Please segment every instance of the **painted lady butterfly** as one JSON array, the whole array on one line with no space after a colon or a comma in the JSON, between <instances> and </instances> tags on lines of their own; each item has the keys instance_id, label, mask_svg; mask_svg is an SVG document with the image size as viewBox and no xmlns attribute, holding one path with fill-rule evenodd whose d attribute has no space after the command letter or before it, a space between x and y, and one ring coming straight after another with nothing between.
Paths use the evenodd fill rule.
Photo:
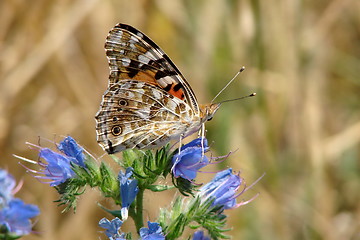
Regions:
<instances>
[{"instance_id":1,"label":"painted lady butterfly","mask_svg":"<svg viewBox=\"0 0 360 240\"><path fill-rule=\"evenodd\" d=\"M171 60L153 41L140 31L126 24L117 24L109 33L106 40L105 47L110 69L109 83L108 88L103 96L100 108L95 117L96 121L97 140L101 147L110 154L132 148L147 149L161 147L173 139L179 139L187 136L199 130L204 122L211 119L221 103L212 103L200 106L193 91L188 83Z\"/></svg>"}]
</instances>

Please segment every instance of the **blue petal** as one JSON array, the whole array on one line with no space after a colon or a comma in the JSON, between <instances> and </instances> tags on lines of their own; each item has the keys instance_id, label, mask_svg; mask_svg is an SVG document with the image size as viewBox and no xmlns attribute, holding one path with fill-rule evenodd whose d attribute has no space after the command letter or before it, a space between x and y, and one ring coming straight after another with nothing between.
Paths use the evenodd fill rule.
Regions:
<instances>
[{"instance_id":1,"label":"blue petal","mask_svg":"<svg viewBox=\"0 0 360 240\"><path fill-rule=\"evenodd\" d=\"M7 170L0 169L0 205L6 204L13 196L12 192L16 184L16 182L13 176L6 171Z\"/></svg>"},{"instance_id":2,"label":"blue petal","mask_svg":"<svg viewBox=\"0 0 360 240\"><path fill-rule=\"evenodd\" d=\"M70 157L74 158L72 162L73 162L78 165L85 168L84 158L85 158L84 154L83 153L83 148L80 147L72 137L69 136L59 143L58 148L58 149L66 155Z\"/></svg>"},{"instance_id":3,"label":"blue petal","mask_svg":"<svg viewBox=\"0 0 360 240\"><path fill-rule=\"evenodd\" d=\"M121 227L123 223L120 219L117 217L110 221L106 218L102 218L99 222L99 226L105 229L106 229L105 233L110 239L110 237L119 236L119 232L120 228Z\"/></svg>"},{"instance_id":4,"label":"blue petal","mask_svg":"<svg viewBox=\"0 0 360 240\"><path fill-rule=\"evenodd\" d=\"M206 156L202 155L202 151L203 150L199 149L188 148L186 149L180 153L179 158L176 164L174 164L173 169L173 173L175 177L179 177L180 176L183 178L190 180L195 179L197 174L197 171L208 164L208 160Z\"/></svg>"},{"instance_id":5,"label":"blue petal","mask_svg":"<svg viewBox=\"0 0 360 240\"><path fill-rule=\"evenodd\" d=\"M185 179L191 180L196 178L197 171L208 164L208 158L204 154L204 149L201 147L202 141L201 137L185 145L180 152L174 155L172 159L173 167L173 175L176 177L181 177ZM205 138L203 143L206 148L207 146L207 142Z\"/></svg>"},{"instance_id":6,"label":"blue petal","mask_svg":"<svg viewBox=\"0 0 360 240\"><path fill-rule=\"evenodd\" d=\"M15 198L10 201L8 206L0 210L0 225L5 225L11 233L14 233L18 235L23 235L27 234L31 232L32 225L30 219L40 214L40 212L37 206L29 204L25 204L22 200Z\"/></svg>"},{"instance_id":7,"label":"blue petal","mask_svg":"<svg viewBox=\"0 0 360 240\"><path fill-rule=\"evenodd\" d=\"M164 234L163 236L161 225L160 227L159 223L153 222L148 221L148 228L142 227L139 232L142 240L164 240L165 238Z\"/></svg>"},{"instance_id":8,"label":"blue petal","mask_svg":"<svg viewBox=\"0 0 360 240\"><path fill-rule=\"evenodd\" d=\"M64 182L69 178L76 176L74 172L71 168L70 160L69 157L64 156L51 150L47 148L42 148L40 152L39 156L47 161L46 169L43 171L43 175L44 173L48 179L52 180L52 182L49 186L55 186L60 184Z\"/></svg>"},{"instance_id":9,"label":"blue petal","mask_svg":"<svg viewBox=\"0 0 360 240\"><path fill-rule=\"evenodd\" d=\"M159 223L155 222L152 222L148 221L149 232L152 233L161 233L162 231L162 229Z\"/></svg>"},{"instance_id":10,"label":"blue petal","mask_svg":"<svg viewBox=\"0 0 360 240\"><path fill-rule=\"evenodd\" d=\"M231 168L218 173L209 183L200 188L201 194L205 195L214 199L212 206L221 205L223 209L228 209L234 207L236 204L236 193L238 189L241 184L241 178L237 175L233 174Z\"/></svg>"},{"instance_id":11,"label":"blue petal","mask_svg":"<svg viewBox=\"0 0 360 240\"><path fill-rule=\"evenodd\" d=\"M232 168L231 168L224 170L216 174L214 178L208 183L203 186L202 186L200 190L203 192L210 192L212 191L220 185L222 181L224 181L226 177L230 176L232 173Z\"/></svg>"},{"instance_id":12,"label":"blue petal","mask_svg":"<svg viewBox=\"0 0 360 240\"><path fill-rule=\"evenodd\" d=\"M211 240L209 237L205 236L204 237L204 232L202 231L196 231L193 235L193 236L192 240Z\"/></svg>"},{"instance_id":13,"label":"blue petal","mask_svg":"<svg viewBox=\"0 0 360 240\"><path fill-rule=\"evenodd\" d=\"M198 138L186 144L182 147L181 146L181 150L183 150L189 147L201 147L199 148L204 147L206 149L208 149L208 142L206 138Z\"/></svg>"},{"instance_id":14,"label":"blue petal","mask_svg":"<svg viewBox=\"0 0 360 240\"><path fill-rule=\"evenodd\" d=\"M127 218L127 209L123 209L125 208L129 208L132 203L135 199L137 194L139 191L138 185L138 181L135 179L129 179L131 178L133 169L130 167L126 169L126 173L124 174L121 170L119 173L118 180L119 178L120 186L120 190L122 205L122 212L125 214L121 216L125 219Z\"/></svg>"}]
</instances>

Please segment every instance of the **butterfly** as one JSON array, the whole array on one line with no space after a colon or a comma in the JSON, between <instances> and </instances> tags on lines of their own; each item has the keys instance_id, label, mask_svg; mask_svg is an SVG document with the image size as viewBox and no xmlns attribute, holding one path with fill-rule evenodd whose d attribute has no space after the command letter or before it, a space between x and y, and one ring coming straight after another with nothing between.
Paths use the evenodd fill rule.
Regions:
<instances>
[{"instance_id":1,"label":"butterfly","mask_svg":"<svg viewBox=\"0 0 360 240\"><path fill-rule=\"evenodd\" d=\"M171 140L178 140L199 131L203 123L211 119L220 106L220 103L199 104L191 87L175 65L165 53L147 36L132 26L119 23L109 33L106 39L105 48L110 70L108 89L104 93L100 107L95 117L96 123L97 140L100 146L110 154L132 148L145 149L157 148L165 145Z\"/></svg>"}]
</instances>

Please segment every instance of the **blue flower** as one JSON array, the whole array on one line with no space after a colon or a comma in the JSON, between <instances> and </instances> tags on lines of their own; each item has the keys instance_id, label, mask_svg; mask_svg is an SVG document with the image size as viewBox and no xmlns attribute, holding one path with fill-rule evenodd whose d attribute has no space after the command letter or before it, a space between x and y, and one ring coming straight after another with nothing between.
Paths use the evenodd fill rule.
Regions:
<instances>
[{"instance_id":1,"label":"blue flower","mask_svg":"<svg viewBox=\"0 0 360 240\"><path fill-rule=\"evenodd\" d=\"M18 235L18 236L27 234L31 232L32 225L30 219L40 214L38 207L34 205L26 204L21 200L13 197L13 194L21 187L21 183L15 189L16 182L12 175L6 172L6 170L0 169L0 229L4 234L4 232Z\"/></svg>"},{"instance_id":2,"label":"blue flower","mask_svg":"<svg viewBox=\"0 0 360 240\"><path fill-rule=\"evenodd\" d=\"M66 156L74 158L73 160L72 158L72 162L84 168L85 168L84 158L85 158L83 151L83 147L82 149L71 136L67 136L64 140L60 142L58 146L57 146L59 150L65 154Z\"/></svg>"},{"instance_id":3,"label":"blue flower","mask_svg":"<svg viewBox=\"0 0 360 240\"><path fill-rule=\"evenodd\" d=\"M138 181L135 179L130 179L133 173L133 168L129 167L128 167L125 174L121 171L120 170L118 178L120 182L120 189L122 204L121 215L123 220L126 220L128 217L128 210L133 201L134 201L137 194L139 190L138 185Z\"/></svg>"},{"instance_id":4,"label":"blue flower","mask_svg":"<svg viewBox=\"0 0 360 240\"><path fill-rule=\"evenodd\" d=\"M106 229L105 233L110 240L126 240L124 236L126 235L124 233L120 234L119 231L123 223L119 218L114 218L114 219L110 221L106 218L102 218L99 222L99 226L105 229Z\"/></svg>"},{"instance_id":5,"label":"blue flower","mask_svg":"<svg viewBox=\"0 0 360 240\"><path fill-rule=\"evenodd\" d=\"M165 240L165 237L163 233L162 234L162 229L159 223L153 222L148 221L148 228L143 227L143 228L140 229L140 236L142 240Z\"/></svg>"},{"instance_id":6,"label":"blue flower","mask_svg":"<svg viewBox=\"0 0 360 240\"><path fill-rule=\"evenodd\" d=\"M206 236L205 236L203 231L196 231L193 235L193 236L192 240L211 240L211 238Z\"/></svg>"},{"instance_id":7,"label":"blue flower","mask_svg":"<svg viewBox=\"0 0 360 240\"><path fill-rule=\"evenodd\" d=\"M6 170L0 169L0 206L8 203L13 196L13 192L16 184L16 182L12 175L7 172Z\"/></svg>"},{"instance_id":8,"label":"blue flower","mask_svg":"<svg viewBox=\"0 0 360 240\"><path fill-rule=\"evenodd\" d=\"M25 204L22 200L15 198L9 201L8 206L6 206L0 210L0 226L4 226L11 233L18 235L23 235L27 234L31 232L32 225L30 219L40 214L38 207L34 205L29 204Z\"/></svg>"},{"instance_id":9,"label":"blue flower","mask_svg":"<svg viewBox=\"0 0 360 240\"><path fill-rule=\"evenodd\" d=\"M198 170L205 166L209 164L209 159L203 154L209 149L206 138L198 138L185 145L181 148L180 152L174 155L172 159L172 171L175 178L181 177L185 179L190 180L195 179L197 174Z\"/></svg>"},{"instance_id":10,"label":"blue flower","mask_svg":"<svg viewBox=\"0 0 360 240\"><path fill-rule=\"evenodd\" d=\"M74 139L69 136L62 141L57 146L60 152L56 152L48 148L42 148L38 146L32 145L39 148L39 157L45 160L47 162L40 162L42 161L35 162L21 157L17 157L25 161L37 164L43 168L39 171L32 170L27 167L28 171L38 174L35 178L49 180L50 186L57 186L63 183L67 180L76 176L76 174L71 167L75 166L79 166L85 169L85 156L81 147L76 143Z\"/></svg>"},{"instance_id":11,"label":"blue flower","mask_svg":"<svg viewBox=\"0 0 360 240\"><path fill-rule=\"evenodd\" d=\"M199 194L205 201L210 198L214 199L211 206L221 206L222 210L226 209L235 208L241 205L236 205L236 198L241 194L237 194L237 190L238 190L242 182L242 180L239 175L232 174L232 168L230 168L216 174L216 176L207 184L200 188Z\"/></svg>"},{"instance_id":12,"label":"blue flower","mask_svg":"<svg viewBox=\"0 0 360 240\"><path fill-rule=\"evenodd\" d=\"M38 172L46 176L36 176L36 178L50 180L50 186L56 186L60 184L65 182L66 180L75 176L75 172L71 169L71 162L74 158L63 155L53 151L47 148L41 148L39 156L47 162L47 164L39 162L40 166L44 167L43 171Z\"/></svg>"}]
</instances>

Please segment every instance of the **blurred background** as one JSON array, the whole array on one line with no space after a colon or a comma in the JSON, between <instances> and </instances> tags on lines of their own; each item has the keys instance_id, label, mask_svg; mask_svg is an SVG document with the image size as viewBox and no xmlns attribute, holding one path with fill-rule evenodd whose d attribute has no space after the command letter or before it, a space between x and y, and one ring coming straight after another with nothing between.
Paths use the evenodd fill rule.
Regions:
<instances>
[{"instance_id":1,"label":"blurred background","mask_svg":"<svg viewBox=\"0 0 360 240\"><path fill-rule=\"evenodd\" d=\"M275 0L206 0L199 1L179 0L168 1L164 0L70 0L55 1L41 0L1 0L0 7L0 167L8 170L19 180L24 179L24 186L17 196L23 198L25 202L39 205L41 213L34 228L37 233L23 239L106 239L97 224L102 217L111 217L96 206L97 201L112 207L97 191L89 189L80 199L76 215L72 211L63 214L53 201L58 198L56 191L27 174L12 153L36 160L37 152L28 147L25 142L55 147L46 140L39 141L39 136L50 141L57 141L69 134L94 155L101 156L103 152L96 142L94 115L98 110L102 95L106 88L109 70L103 46L108 32L117 22L128 23L146 33L171 57L194 89L200 103L209 102L243 65L247 69L217 100L231 99L257 91L257 97L223 105L212 121L206 124L213 155L223 155L236 150L225 162L213 167L214 172L229 166L241 173L248 186L264 173L265 177L238 199L248 200L258 193L259 197L249 204L226 212L229 216L228 226L233 239L360 239L360 0L321 0L317 1ZM145 219L155 221L159 206L167 207L172 199L174 191L160 195L146 194ZM123 226L123 231L131 231L132 221ZM201 179L210 179L212 174L202 174ZM102 160L112 162L107 155ZM163 181L171 184L169 179Z\"/></svg>"}]
</instances>

